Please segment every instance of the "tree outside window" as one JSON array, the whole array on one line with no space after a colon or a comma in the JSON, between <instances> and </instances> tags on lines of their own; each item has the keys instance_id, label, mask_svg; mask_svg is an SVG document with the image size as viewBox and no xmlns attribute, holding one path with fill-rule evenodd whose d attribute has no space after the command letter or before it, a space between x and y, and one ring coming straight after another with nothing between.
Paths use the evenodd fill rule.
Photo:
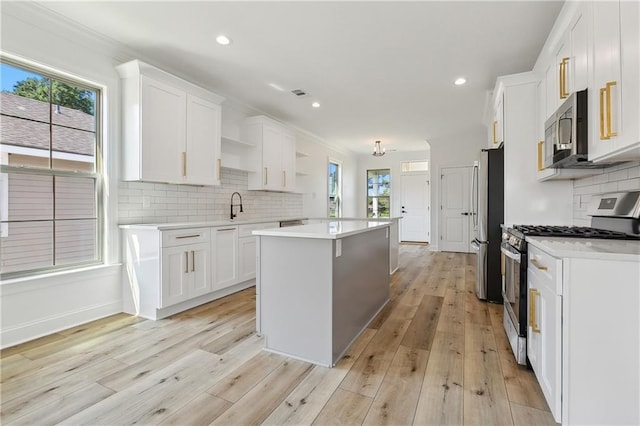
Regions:
<instances>
[{"instance_id":1,"label":"tree outside window","mask_svg":"<svg viewBox=\"0 0 640 426\"><path fill-rule=\"evenodd\" d=\"M367 217L372 218L389 218L391 210L390 206L391 184L390 169L378 169L376 170L367 170Z\"/></svg>"}]
</instances>

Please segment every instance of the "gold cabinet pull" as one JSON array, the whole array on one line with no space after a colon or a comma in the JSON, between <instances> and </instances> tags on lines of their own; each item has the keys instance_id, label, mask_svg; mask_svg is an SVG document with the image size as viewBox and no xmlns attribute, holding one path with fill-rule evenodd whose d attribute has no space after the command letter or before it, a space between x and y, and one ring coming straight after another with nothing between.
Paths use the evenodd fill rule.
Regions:
<instances>
[{"instance_id":1,"label":"gold cabinet pull","mask_svg":"<svg viewBox=\"0 0 640 426\"><path fill-rule=\"evenodd\" d=\"M195 252L193 250L191 251L192 265L191 272L194 272L195 270Z\"/></svg>"},{"instance_id":2,"label":"gold cabinet pull","mask_svg":"<svg viewBox=\"0 0 640 426\"><path fill-rule=\"evenodd\" d=\"M535 266L536 266L536 268L540 270L545 271L548 269L546 266L540 265L536 259L530 259L531 263Z\"/></svg>"},{"instance_id":3,"label":"gold cabinet pull","mask_svg":"<svg viewBox=\"0 0 640 426\"><path fill-rule=\"evenodd\" d=\"M184 273L188 273L189 271L188 265L189 263L189 257L188 252L184 252L185 256L185 268Z\"/></svg>"},{"instance_id":4,"label":"gold cabinet pull","mask_svg":"<svg viewBox=\"0 0 640 426\"><path fill-rule=\"evenodd\" d=\"M264 185L267 185L268 183L268 168L266 167L264 167Z\"/></svg>"},{"instance_id":5,"label":"gold cabinet pull","mask_svg":"<svg viewBox=\"0 0 640 426\"><path fill-rule=\"evenodd\" d=\"M600 116L600 140L605 140L610 138L608 137L607 137L605 133L604 100L605 96L606 88L600 88L599 96Z\"/></svg>"},{"instance_id":6,"label":"gold cabinet pull","mask_svg":"<svg viewBox=\"0 0 640 426\"><path fill-rule=\"evenodd\" d=\"M187 154L186 152L182 152L182 173L183 177L186 177L187 159Z\"/></svg>"},{"instance_id":7,"label":"gold cabinet pull","mask_svg":"<svg viewBox=\"0 0 640 426\"><path fill-rule=\"evenodd\" d=\"M540 333L541 331L538 326L536 318L536 302L535 298L540 294L538 290L534 289L529 289L529 325L534 333Z\"/></svg>"},{"instance_id":8,"label":"gold cabinet pull","mask_svg":"<svg viewBox=\"0 0 640 426\"><path fill-rule=\"evenodd\" d=\"M559 74L558 79L559 85L558 90L559 88L559 98L561 99L565 98L563 96L564 92L563 81L564 59L559 65Z\"/></svg>"},{"instance_id":9,"label":"gold cabinet pull","mask_svg":"<svg viewBox=\"0 0 640 426\"><path fill-rule=\"evenodd\" d=\"M567 98L569 94L567 90L567 66L570 59L568 56L562 59L560 66L560 98L563 99Z\"/></svg>"},{"instance_id":10,"label":"gold cabinet pull","mask_svg":"<svg viewBox=\"0 0 640 426\"><path fill-rule=\"evenodd\" d=\"M612 112L611 91L611 87L616 85L617 83L616 81L606 82L605 91L606 92L607 120L606 133L607 139L612 137L617 136L617 132L612 132L611 127L612 129Z\"/></svg>"},{"instance_id":11,"label":"gold cabinet pull","mask_svg":"<svg viewBox=\"0 0 640 426\"><path fill-rule=\"evenodd\" d=\"M493 144L496 144L497 142L497 126L498 122L499 121L495 120L493 122Z\"/></svg>"},{"instance_id":12,"label":"gold cabinet pull","mask_svg":"<svg viewBox=\"0 0 640 426\"><path fill-rule=\"evenodd\" d=\"M537 145L537 163L538 171L542 171L544 168L543 163L543 159L544 151L543 153L544 145L544 141L539 141Z\"/></svg>"}]
</instances>

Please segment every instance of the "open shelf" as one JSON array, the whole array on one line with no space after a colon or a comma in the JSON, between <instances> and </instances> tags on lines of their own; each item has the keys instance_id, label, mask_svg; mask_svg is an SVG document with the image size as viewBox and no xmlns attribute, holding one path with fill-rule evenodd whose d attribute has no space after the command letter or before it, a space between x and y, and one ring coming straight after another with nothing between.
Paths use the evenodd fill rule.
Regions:
<instances>
[{"instance_id":1,"label":"open shelf","mask_svg":"<svg viewBox=\"0 0 640 426\"><path fill-rule=\"evenodd\" d=\"M249 148L255 147L255 145L251 144L251 143L234 138L222 135L221 140L222 142L228 144L242 147Z\"/></svg>"}]
</instances>

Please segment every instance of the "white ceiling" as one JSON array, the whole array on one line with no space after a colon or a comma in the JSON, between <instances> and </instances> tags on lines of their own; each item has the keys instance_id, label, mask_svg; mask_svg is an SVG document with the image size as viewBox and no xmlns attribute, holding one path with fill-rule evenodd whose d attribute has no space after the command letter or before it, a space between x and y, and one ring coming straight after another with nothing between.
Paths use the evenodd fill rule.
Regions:
<instances>
[{"instance_id":1,"label":"white ceiling","mask_svg":"<svg viewBox=\"0 0 640 426\"><path fill-rule=\"evenodd\" d=\"M558 1L438 2L273 2L156 1L47 2L43 6L130 47L155 65L174 70L224 95L321 137L328 143L345 147L356 152L369 152L378 138L388 150L409 151L426 149L425 140L438 139L470 129L481 129L486 93L492 89L498 76L531 70L562 4ZM216 44L214 39L222 32L234 41L227 48ZM466 86L456 87L452 82L461 75L468 79ZM294 89L303 89L309 96L300 99L289 92ZM286 89L282 93L270 87L270 82ZM312 100L322 103L317 110L310 106Z\"/></svg>"}]
</instances>

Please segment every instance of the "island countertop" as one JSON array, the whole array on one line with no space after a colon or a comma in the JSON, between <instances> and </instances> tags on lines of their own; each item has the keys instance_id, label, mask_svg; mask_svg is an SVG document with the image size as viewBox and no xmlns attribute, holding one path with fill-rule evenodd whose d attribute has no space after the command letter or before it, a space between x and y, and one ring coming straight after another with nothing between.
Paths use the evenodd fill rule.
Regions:
<instances>
[{"instance_id":1,"label":"island countertop","mask_svg":"<svg viewBox=\"0 0 640 426\"><path fill-rule=\"evenodd\" d=\"M280 228L259 230L253 231L253 235L283 237L303 238L326 239L338 239L368 231L376 228L389 227L392 223L389 221L371 221L363 219L364 220L334 220L321 223L317 223Z\"/></svg>"}]
</instances>

